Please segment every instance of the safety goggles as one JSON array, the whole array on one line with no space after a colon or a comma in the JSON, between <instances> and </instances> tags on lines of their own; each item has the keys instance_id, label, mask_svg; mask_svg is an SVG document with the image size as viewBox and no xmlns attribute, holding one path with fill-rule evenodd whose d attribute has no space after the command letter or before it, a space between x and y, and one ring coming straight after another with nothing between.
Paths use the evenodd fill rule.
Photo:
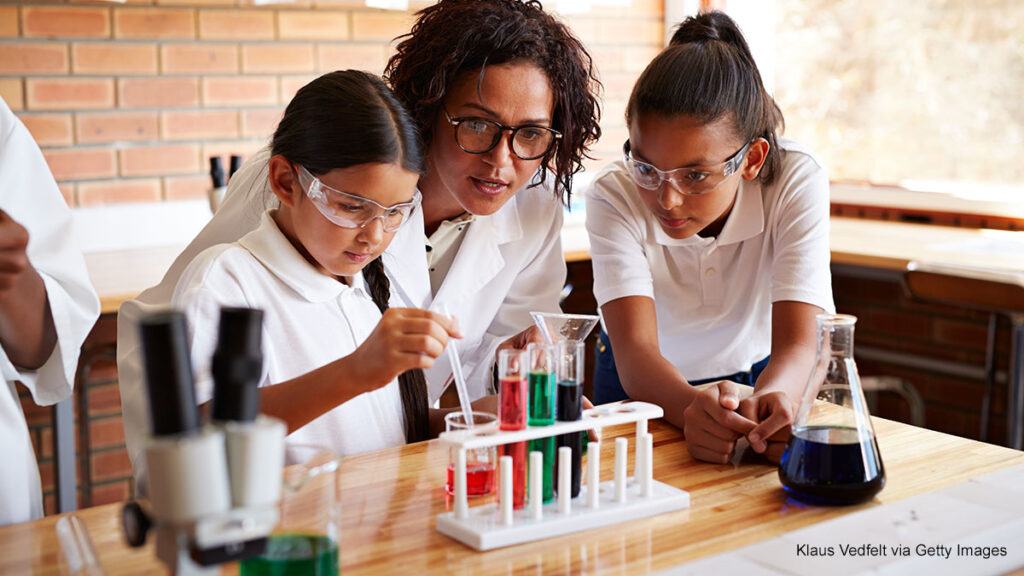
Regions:
<instances>
[{"instance_id":1,"label":"safety goggles","mask_svg":"<svg viewBox=\"0 0 1024 576\"><path fill-rule=\"evenodd\" d=\"M381 219L385 232L394 232L407 222L423 198L417 189L411 201L390 206L384 206L372 200L341 191L326 185L301 165L293 165L297 170L299 181L308 196L323 216L336 225L343 228L363 228L376 219Z\"/></svg>"},{"instance_id":2,"label":"safety goggles","mask_svg":"<svg viewBox=\"0 0 1024 576\"><path fill-rule=\"evenodd\" d=\"M738 151L722 163L708 167L685 167L664 171L650 164L633 158L631 154L630 143L627 138L623 147L624 160L629 174L637 185L648 190L658 190L665 181L672 182L681 193L688 195L703 195L713 190L726 178L738 170L752 142L748 142Z\"/></svg>"}]
</instances>

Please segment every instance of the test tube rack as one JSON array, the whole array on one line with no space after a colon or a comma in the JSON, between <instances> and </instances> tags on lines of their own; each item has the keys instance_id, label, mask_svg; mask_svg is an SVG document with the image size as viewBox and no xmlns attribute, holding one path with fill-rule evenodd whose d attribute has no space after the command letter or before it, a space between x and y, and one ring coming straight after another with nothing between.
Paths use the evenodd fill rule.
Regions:
<instances>
[{"instance_id":1,"label":"test tube rack","mask_svg":"<svg viewBox=\"0 0 1024 576\"><path fill-rule=\"evenodd\" d=\"M581 420L568 422L556 421L553 425L531 427L517 431L502 431L493 426L442 433L439 438L442 443L456 451L453 511L437 515L436 530L477 550L488 550L605 526L688 508L691 501L687 492L653 480L653 440L647 429L647 420L663 417L662 407L642 402L597 406L584 412ZM627 478L628 439L620 437L615 440L614 479L604 482L600 480L601 443L589 442L586 469L586 485L575 500L569 496L571 448L562 446L558 451L558 493L554 501L545 505L540 498L529 498L526 506L518 511L512 508L512 457L501 456L499 472L499 501L469 508L466 475L466 450L495 446L636 422L634 477ZM541 453L533 452L530 456L528 485L532 494L539 494L541 484Z\"/></svg>"}]
</instances>

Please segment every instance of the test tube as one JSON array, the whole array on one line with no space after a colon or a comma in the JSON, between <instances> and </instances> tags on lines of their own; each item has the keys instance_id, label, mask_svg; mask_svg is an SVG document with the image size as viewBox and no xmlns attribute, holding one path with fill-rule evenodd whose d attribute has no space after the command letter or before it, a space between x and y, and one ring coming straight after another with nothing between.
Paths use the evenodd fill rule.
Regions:
<instances>
[{"instance_id":1,"label":"test tube","mask_svg":"<svg viewBox=\"0 0 1024 576\"><path fill-rule=\"evenodd\" d=\"M554 391L556 364L555 347L551 345L534 343L527 347L529 375L529 415L528 422L530 426L549 426L555 422L555 402ZM530 441L530 451L540 451L543 455L543 490L540 496L545 504L554 500L554 476L556 439L554 435ZM531 493L530 498L538 496Z\"/></svg>"},{"instance_id":2,"label":"test tube","mask_svg":"<svg viewBox=\"0 0 1024 576\"><path fill-rule=\"evenodd\" d=\"M576 421L582 419L582 393L584 374L585 344L579 341L564 340L556 344L557 361L557 421ZM579 495L581 487L581 461L583 449L583 432L573 432L557 436L557 448L568 447L572 449L571 466L571 482L570 495L573 499Z\"/></svg>"},{"instance_id":3,"label":"test tube","mask_svg":"<svg viewBox=\"0 0 1024 576\"><path fill-rule=\"evenodd\" d=\"M528 359L525 350L500 350L498 358L499 392L499 429L504 430L524 430L527 425L528 389L526 376ZM513 472L513 505L516 510L525 506L528 441L523 441L501 446L501 455L511 457Z\"/></svg>"}]
</instances>

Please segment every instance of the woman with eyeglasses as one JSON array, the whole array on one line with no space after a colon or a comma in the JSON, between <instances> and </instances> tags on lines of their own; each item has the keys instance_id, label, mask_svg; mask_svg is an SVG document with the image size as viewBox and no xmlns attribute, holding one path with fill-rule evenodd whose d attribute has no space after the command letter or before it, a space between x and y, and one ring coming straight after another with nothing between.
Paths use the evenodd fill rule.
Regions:
<instances>
[{"instance_id":1,"label":"woman with eyeglasses","mask_svg":"<svg viewBox=\"0 0 1024 576\"><path fill-rule=\"evenodd\" d=\"M189 322L191 354L195 368L197 401L210 401L213 387L209 369L216 342L221 307L250 307L264 310L261 410L287 422L289 441L329 446L343 456L429 438L431 429L422 370L440 355L450 336L460 336L449 317L419 309L389 308L390 288L380 260L383 252L422 201L416 186L424 162L416 130L402 106L379 78L360 71L328 73L300 89L287 108L271 140L267 175L275 206L262 213L258 226L236 242L212 246L196 256L183 272L172 294L171 307L185 312Z\"/></svg>"},{"instance_id":2,"label":"woman with eyeglasses","mask_svg":"<svg viewBox=\"0 0 1024 576\"><path fill-rule=\"evenodd\" d=\"M457 316L463 338L456 341L472 398L488 395L498 346L522 347L538 338L529 311L556 311L566 272L560 241L563 207L589 144L600 135L596 77L590 56L566 26L544 11L538 2L514 0L443 0L420 11L410 33L401 38L384 76L400 102L407 108L424 141L425 169L416 185L423 201L397 233L381 260L391 282L392 306L448 311ZM137 473L146 416L135 322L146 312L165 308L183 270L200 251L214 244L235 241L258 226L260 210L254 210L250 198L268 185L270 150L252 156L229 182L229 190L214 217L171 266L161 283L121 306L118 319L118 364L127 443ZM446 354L425 371L430 402L437 400L453 374ZM352 131L350 145L361 146L361 134Z\"/></svg>"},{"instance_id":3,"label":"woman with eyeglasses","mask_svg":"<svg viewBox=\"0 0 1024 576\"><path fill-rule=\"evenodd\" d=\"M806 148L776 135L783 123L781 112L765 90L748 46L737 26L725 13L709 12L683 21L669 45L643 72L631 93L626 114L629 132L621 160L604 169L587 192L587 222L594 268L594 288L607 332L600 335L594 381L596 403L632 398L661 404L669 421L684 429L690 454L706 461L725 462L732 457L738 439L745 436L754 450L778 461L816 353L815 315L833 309L829 265L829 190L826 169ZM754 385L753 395L741 401L740 384ZM718 383L699 392L693 385Z\"/></svg>"}]
</instances>

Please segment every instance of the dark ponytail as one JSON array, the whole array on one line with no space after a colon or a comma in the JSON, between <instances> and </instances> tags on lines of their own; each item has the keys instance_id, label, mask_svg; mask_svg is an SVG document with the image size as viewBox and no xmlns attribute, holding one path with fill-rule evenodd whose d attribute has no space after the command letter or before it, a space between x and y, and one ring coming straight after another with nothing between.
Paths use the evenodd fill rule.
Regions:
<instances>
[{"instance_id":1,"label":"dark ponytail","mask_svg":"<svg viewBox=\"0 0 1024 576\"><path fill-rule=\"evenodd\" d=\"M366 72L348 70L328 73L312 81L298 91L288 106L272 138L271 152L305 168L317 177L335 169L370 163L398 163L411 172L422 173L424 160L422 149L416 129L408 114L381 79ZM405 436L409 443L429 438L428 406L426 382L422 370L410 370L399 376L399 385L405 419ZM390 286L379 257L363 268L364 278L373 300L382 313L388 308Z\"/></svg>"},{"instance_id":2,"label":"dark ponytail","mask_svg":"<svg viewBox=\"0 0 1024 576\"><path fill-rule=\"evenodd\" d=\"M769 143L769 154L758 176L763 184L771 184L780 168L781 158L776 137L784 128L783 115L774 100L766 91L749 47L735 21L722 12L712 11L689 17L678 26L668 47L649 64L636 83L627 106L626 119L629 124L640 114L655 114L667 117L692 116L706 124L730 116L737 136L747 141L760 137Z\"/></svg>"},{"instance_id":3,"label":"dark ponytail","mask_svg":"<svg viewBox=\"0 0 1024 576\"><path fill-rule=\"evenodd\" d=\"M427 388L425 376L422 370L414 369L405 372L399 376L399 386L405 417L405 434L407 442L416 442L430 438L428 407ZM383 269L383 265L379 257L369 263L363 270L363 274L367 287L374 302L382 313L389 308L390 283Z\"/></svg>"}]
</instances>

